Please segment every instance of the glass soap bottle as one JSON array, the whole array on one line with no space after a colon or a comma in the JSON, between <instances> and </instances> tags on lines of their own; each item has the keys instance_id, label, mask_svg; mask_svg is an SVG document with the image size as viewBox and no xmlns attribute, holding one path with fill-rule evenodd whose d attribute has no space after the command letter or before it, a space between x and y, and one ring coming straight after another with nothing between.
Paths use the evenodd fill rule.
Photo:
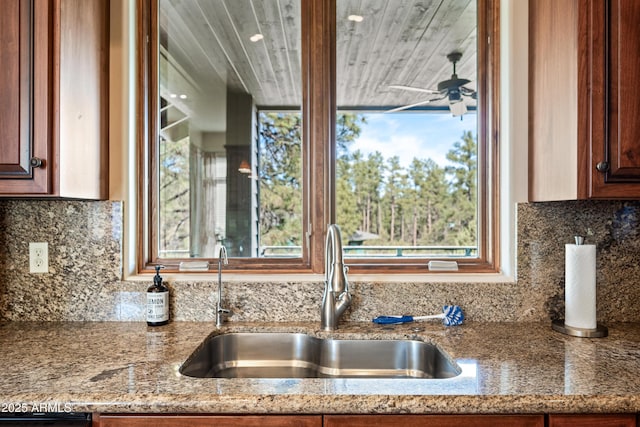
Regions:
<instances>
[{"instance_id":1,"label":"glass soap bottle","mask_svg":"<svg viewBox=\"0 0 640 427\"><path fill-rule=\"evenodd\" d=\"M160 269L165 267L158 265L155 267L156 273L153 280L154 284L147 289L147 324L150 326L159 326L166 325L169 320L169 290L162 282L163 280L159 273Z\"/></svg>"}]
</instances>

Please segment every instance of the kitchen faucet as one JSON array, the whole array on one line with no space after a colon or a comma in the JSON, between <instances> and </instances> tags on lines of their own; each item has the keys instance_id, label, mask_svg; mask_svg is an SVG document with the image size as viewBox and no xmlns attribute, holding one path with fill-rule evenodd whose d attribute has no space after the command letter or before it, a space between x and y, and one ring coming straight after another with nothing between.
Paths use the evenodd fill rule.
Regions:
<instances>
[{"instance_id":1,"label":"kitchen faucet","mask_svg":"<svg viewBox=\"0 0 640 427\"><path fill-rule=\"evenodd\" d=\"M218 256L218 296L216 308L216 327L220 328L223 323L223 315L230 315L230 310L222 307L222 264L228 265L227 252L225 246L221 245Z\"/></svg>"},{"instance_id":2,"label":"kitchen faucet","mask_svg":"<svg viewBox=\"0 0 640 427\"><path fill-rule=\"evenodd\" d=\"M321 326L323 330L336 330L339 318L351 303L351 294L349 293L347 275L348 267L343 265L343 253L341 235L338 225L334 224L328 226L325 247L325 285L321 311Z\"/></svg>"}]
</instances>

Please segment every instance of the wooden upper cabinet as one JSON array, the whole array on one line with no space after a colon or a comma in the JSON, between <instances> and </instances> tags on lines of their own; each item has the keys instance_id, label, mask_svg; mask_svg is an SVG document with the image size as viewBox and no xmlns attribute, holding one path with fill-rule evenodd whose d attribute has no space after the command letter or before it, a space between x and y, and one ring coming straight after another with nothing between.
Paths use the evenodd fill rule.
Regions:
<instances>
[{"instance_id":1,"label":"wooden upper cabinet","mask_svg":"<svg viewBox=\"0 0 640 427\"><path fill-rule=\"evenodd\" d=\"M57 197L87 199L106 199L108 195L108 52L109 0L6 0L2 2L3 11L0 15L0 62L3 66L0 87L0 197Z\"/></svg>"},{"instance_id":2,"label":"wooden upper cabinet","mask_svg":"<svg viewBox=\"0 0 640 427\"><path fill-rule=\"evenodd\" d=\"M636 0L538 0L529 2L530 40L529 55L529 200L535 201L585 199L640 198L640 86L640 57L632 53L640 50L640 3Z\"/></svg>"}]
</instances>

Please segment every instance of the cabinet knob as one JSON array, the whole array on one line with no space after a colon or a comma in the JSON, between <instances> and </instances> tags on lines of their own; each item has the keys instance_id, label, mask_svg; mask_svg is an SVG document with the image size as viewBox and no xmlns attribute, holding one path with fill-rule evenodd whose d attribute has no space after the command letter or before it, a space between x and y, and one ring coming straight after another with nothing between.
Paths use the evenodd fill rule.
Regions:
<instances>
[{"instance_id":1,"label":"cabinet knob","mask_svg":"<svg viewBox=\"0 0 640 427\"><path fill-rule=\"evenodd\" d=\"M43 160L37 157L34 157L30 159L30 166L33 168L38 168L42 166L43 166Z\"/></svg>"},{"instance_id":2,"label":"cabinet knob","mask_svg":"<svg viewBox=\"0 0 640 427\"><path fill-rule=\"evenodd\" d=\"M608 171L610 166L608 162L599 162L598 164L597 162L596 168L599 172L603 172L603 173Z\"/></svg>"}]
</instances>

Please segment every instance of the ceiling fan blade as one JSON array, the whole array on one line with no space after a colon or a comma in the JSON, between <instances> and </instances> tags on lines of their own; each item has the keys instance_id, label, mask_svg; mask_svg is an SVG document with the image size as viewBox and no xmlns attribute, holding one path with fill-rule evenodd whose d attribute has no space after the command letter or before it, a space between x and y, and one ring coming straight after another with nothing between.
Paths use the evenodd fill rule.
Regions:
<instances>
[{"instance_id":1,"label":"ceiling fan blade","mask_svg":"<svg viewBox=\"0 0 640 427\"><path fill-rule=\"evenodd\" d=\"M461 88L460 93L464 96L468 97L474 100L477 100L477 92L473 90L466 88Z\"/></svg>"},{"instance_id":2,"label":"ceiling fan blade","mask_svg":"<svg viewBox=\"0 0 640 427\"><path fill-rule=\"evenodd\" d=\"M389 110L385 111L385 113L391 113L408 109L418 106L427 104L428 103L444 99L444 97L440 97L442 98L436 98L423 101L416 103L406 105Z\"/></svg>"},{"instance_id":3,"label":"ceiling fan blade","mask_svg":"<svg viewBox=\"0 0 640 427\"><path fill-rule=\"evenodd\" d=\"M399 107L389 110L385 111L385 113L391 113L404 110L418 106L426 104L432 102L432 100L428 100L424 101Z\"/></svg>"},{"instance_id":4,"label":"ceiling fan blade","mask_svg":"<svg viewBox=\"0 0 640 427\"><path fill-rule=\"evenodd\" d=\"M406 90L424 93L428 93L433 94L440 93L439 91L427 89L413 87L409 86L397 85L390 85L389 88L395 89Z\"/></svg>"}]
</instances>

